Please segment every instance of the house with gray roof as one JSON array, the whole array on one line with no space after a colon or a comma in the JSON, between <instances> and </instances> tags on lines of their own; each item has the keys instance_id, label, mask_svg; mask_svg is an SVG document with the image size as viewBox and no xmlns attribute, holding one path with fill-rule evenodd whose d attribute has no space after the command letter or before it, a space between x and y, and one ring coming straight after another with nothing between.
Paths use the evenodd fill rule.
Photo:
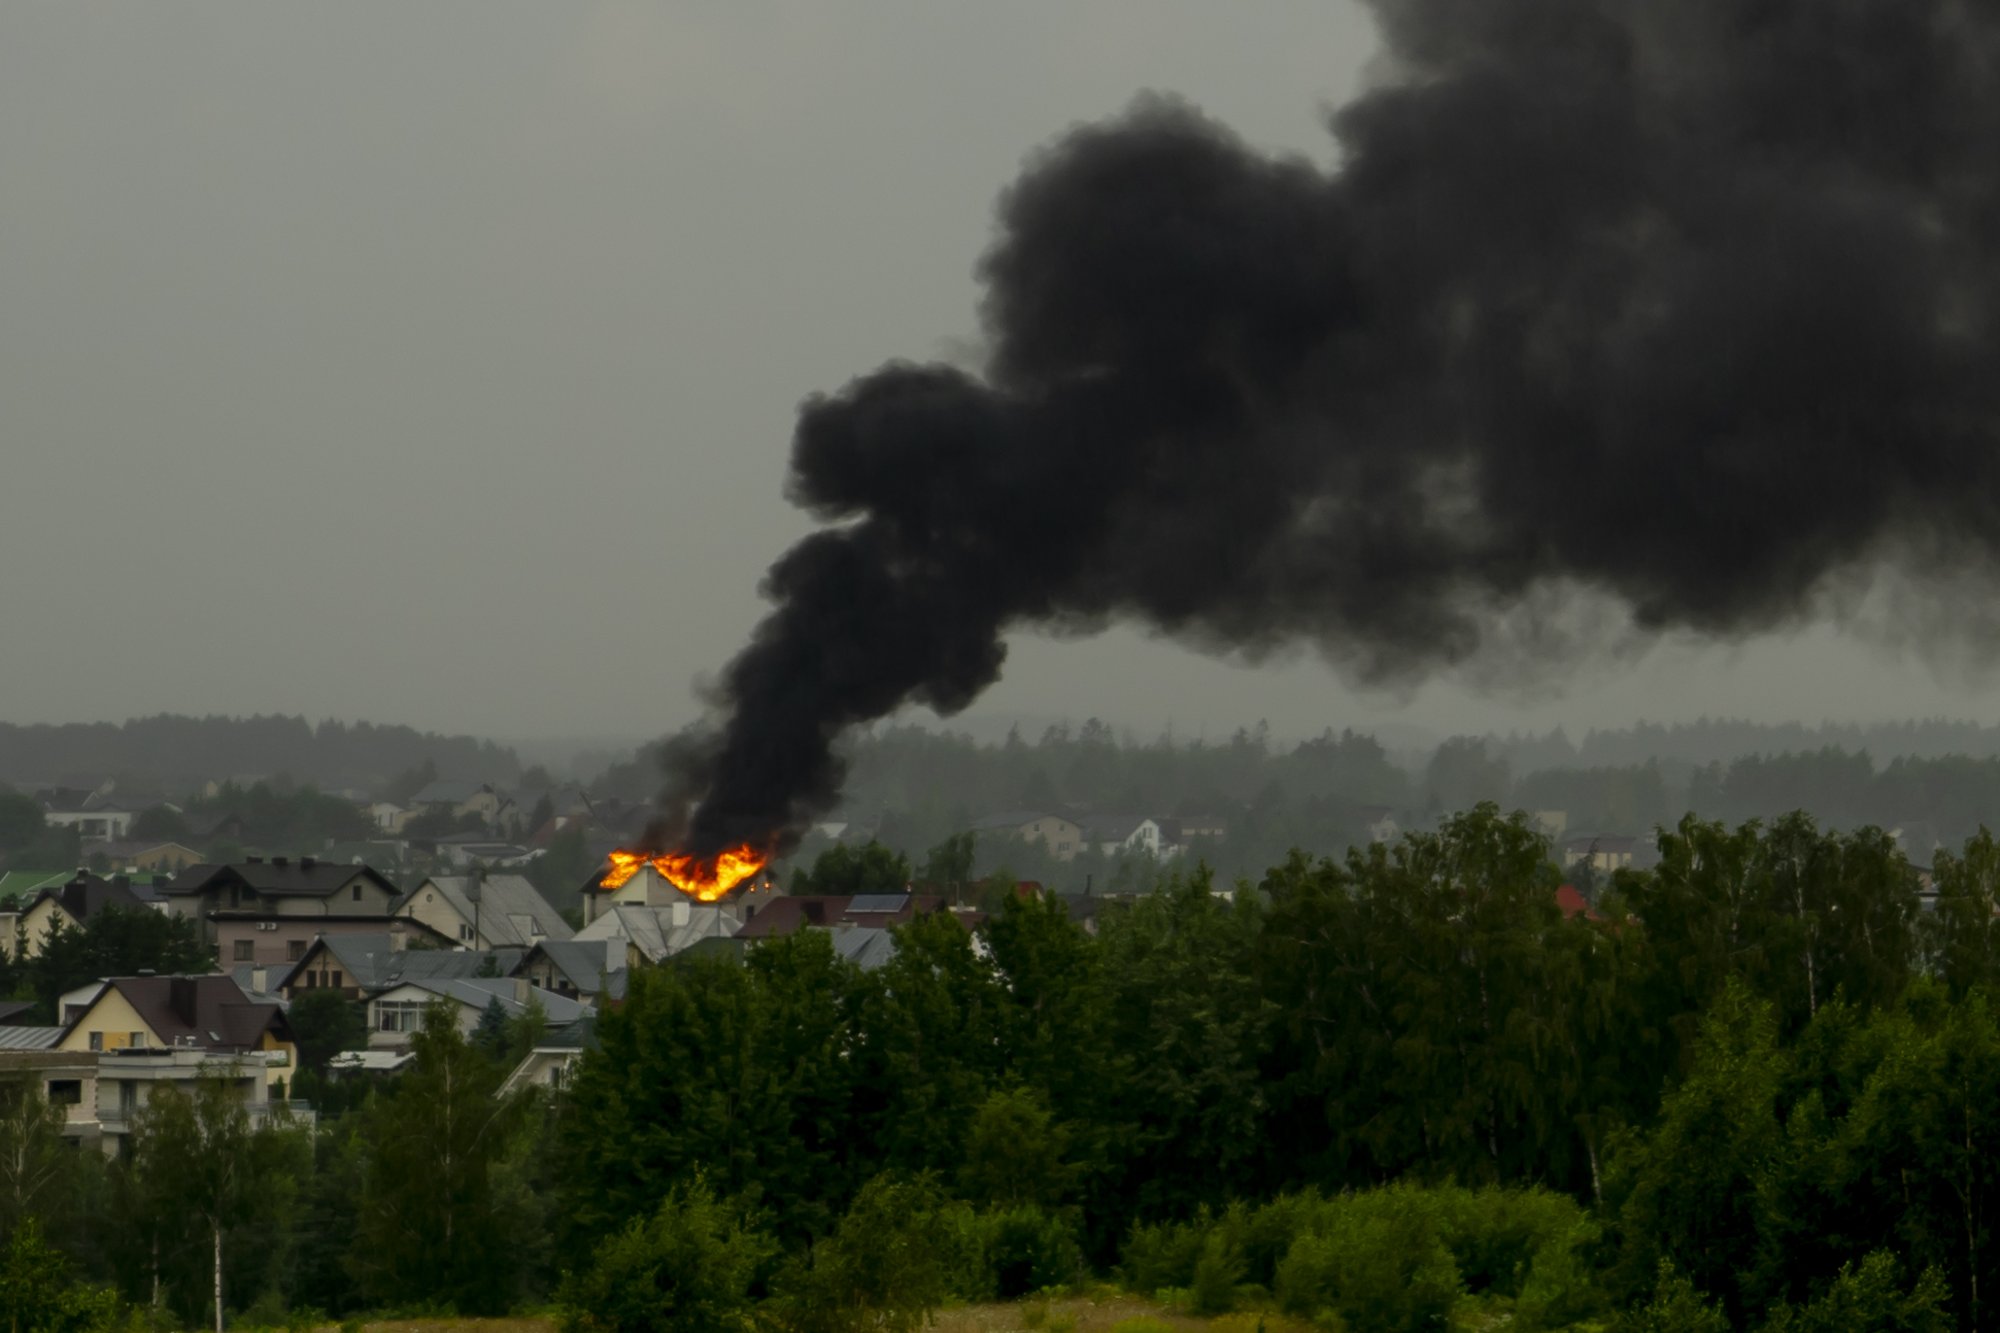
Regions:
<instances>
[{"instance_id":1,"label":"house with gray roof","mask_svg":"<svg viewBox=\"0 0 2000 1333\"><path fill-rule=\"evenodd\" d=\"M370 934L337 933L318 937L298 962L277 978L274 989L288 1001L307 989L336 989L351 999L362 999L411 980L473 978L483 973L489 978L501 978L516 969L524 952L516 947L484 951L443 948L406 948L390 933Z\"/></svg>"},{"instance_id":2,"label":"house with gray roof","mask_svg":"<svg viewBox=\"0 0 2000 1333\"><path fill-rule=\"evenodd\" d=\"M597 1049L594 1014L587 1013L582 1017L549 1031L510 1073L497 1092L502 1098L528 1087L541 1087L557 1092L568 1085L576 1065L587 1051Z\"/></svg>"},{"instance_id":3,"label":"house with gray roof","mask_svg":"<svg viewBox=\"0 0 2000 1333\"><path fill-rule=\"evenodd\" d=\"M622 1000L629 971L625 939L615 937L539 942L525 953L510 975L527 978L533 985L588 1002L600 995L613 1000Z\"/></svg>"},{"instance_id":4,"label":"house with gray roof","mask_svg":"<svg viewBox=\"0 0 2000 1333\"><path fill-rule=\"evenodd\" d=\"M566 941L575 933L530 881L521 876L509 874L476 874L460 876L431 876L421 881L403 900L395 915L417 920L469 949L511 948L528 949L543 941Z\"/></svg>"},{"instance_id":5,"label":"house with gray roof","mask_svg":"<svg viewBox=\"0 0 2000 1333\"><path fill-rule=\"evenodd\" d=\"M461 1033L471 1036L488 1007L496 1004L508 1018L519 1018L537 1004L551 1027L567 1026L591 1011L579 1001L531 986L525 979L504 977L464 978L432 978L410 979L371 996L367 1006L368 1044L371 1049L399 1049L409 1045L411 1037L421 1029L425 1014L433 1004L447 1004Z\"/></svg>"},{"instance_id":6,"label":"house with gray roof","mask_svg":"<svg viewBox=\"0 0 2000 1333\"><path fill-rule=\"evenodd\" d=\"M622 941L626 947L627 968L666 960L707 938L733 938L747 918L741 904L735 901L709 904L696 903L683 898L658 907L614 902L572 938L581 942Z\"/></svg>"}]
</instances>

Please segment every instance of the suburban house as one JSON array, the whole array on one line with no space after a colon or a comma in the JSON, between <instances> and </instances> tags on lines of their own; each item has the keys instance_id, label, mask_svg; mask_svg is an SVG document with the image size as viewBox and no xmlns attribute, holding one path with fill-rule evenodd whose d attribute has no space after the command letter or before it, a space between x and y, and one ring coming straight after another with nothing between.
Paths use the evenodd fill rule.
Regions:
<instances>
[{"instance_id":1,"label":"suburban house","mask_svg":"<svg viewBox=\"0 0 2000 1333\"><path fill-rule=\"evenodd\" d=\"M509 799L490 784L465 781L438 780L428 784L411 798L410 805L415 814L445 815L457 818L476 816L489 827L498 822L503 812L511 806Z\"/></svg>"},{"instance_id":2,"label":"suburban house","mask_svg":"<svg viewBox=\"0 0 2000 1333\"><path fill-rule=\"evenodd\" d=\"M1624 868L1633 868L1642 846L1642 840L1632 836L1583 833L1571 836L1562 843L1562 865L1566 869L1585 863L1593 871L1604 873Z\"/></svg>"},{"instance_id":3,"label":"suburban house","mask_svg":"<svg viewBox=\"0 0 2000 1333\"><path fill-rule=\"evenodd\" d=\"M136 805L129 805L110 795L94 792L79 800L55 798L45 803L43 817L48 825L73 828L85 841L105 841L125 838L138 812Z\"/></svg>"},{"instance_id":4,"label":"suburban house","mask_svg":"<svg viewBox=\"0 0 2000 1333\"><path fill-rule=\"evenodd\" d=\"M106 844L97 850L115 866L129 873L171 875L203 861L203 853L177 842L133 841L120 841Z\"/></svg>"},{"instance_id":5,"label":"suburban house","mask_svg":"<svg viewBox=\"0 0 2000 1333\"><path fill-rule=\"evenodd\" d=\"M517 875L475 874L466 876L433 876L420 881L396 910L396 915L420 922L462 946L474 949L529 948L542 940L568 940L574 932L529 880Z\"/></svg>"},{"instance_id":6,"label":"suburban house","mask_svg":"<svg viewBox=\"0 0 2000 1333\"><path fill-rule=\"evenodd\" d=\"M1157 858L1175 855L1178 851L1178 845L1167 836L1160 821L1149 817L1128 815L1090 815L1080 820L1085 844L1103 855L1141 854Z\"/></svg>"},{"instance_id":7,"label":"suburban house","mask_svg":"<svg viewBox=\"0 0 2000 1333\"><path fill-rule=\"evenodd\" d=\"M1017 838L1024 842L1041 842L1056 859L1070 861L1083 850L1085 839L1084 831L1078 823L1058 815L1032 811L1008 811L989 816L974 823L971 830L976 834L988 834Z\"/></svg>"},{"instance_id":8,"label":"suburban house","mask_svg":"<svg viewBox=\"0 0 2000 1333\"><path fill-rule=\"evenodd\" d=\"M10 957L33 958L39 956L51 933L58 928L77 929L98 912L111 908L132 911L152 910L159 905L149 885L143 896L123 876L107 879L82 871L60 886L42 888L12 922L0 914L0 924L7 926L0 938L0 952Z\"/></svg>"},{"instance_id":9,"label":"suburban house","mask_svg":"<svg viewBox=\"0 0 2000 1333\"><path fill-rule=\"evenodd\" d=\"M1214 814L1183 815L1179 821L1183 840L1190 841L1197 839L1220 840L1228 835L1228 822L1225 817Z\"/></svg>"},{"instance_id":10,"label":"suburban house","mask_svg":"<svg viewBox=\"0 0 2000 1333\"><path fill-rule=\"evenodd\" d=\"M746 920L735 937L750 940L793 934L802 929L817 928L840 933L857 929L883 930L946 909L946 898L936 894L883 894L875 895L802 895L780 896L745 905Z\"/></svg>"},{"instance_id":11,"label":"suburban house","mask_svg":"<svg viewBox=\"0 0 2000 1333\"><path fill-rule=\"evenodd\" d=\"M62 997L64 1033L57 1048L73 1052L184 1050L222 1057L243 1057L268 1070L270 1080L282 1079L296 1062L296 1049L281 1005L252 1002L230 976L143 976L106 979Z\"/></svg>"},{"instance_id":12,"label":"suburban house","mask_svg":"<svg viewBox=\"0 0 2000 1333\"><path fill-rule=\"evenodd\" d=\"M61 1109L63 1117L62 1136L73 1141L97 1143L101 1133L97 1112L99 1097L97 1055L56 1050L53 1041L60 1036L60 1029L22 1029L39 1039L32 1046L0 1041L0 1096L30 1086L37 1087L48 1104ZM51 1034L48 1040L39 1040L45 1034Z\"/></svg>"},{"instance_id":13,"label":"suburban house","mask_svg":"<svg viewBox=\"0 0 2000 1333\"><path fill-rule=\"evenodd\" d=\"M330 863L309 857L249 858L240 864L199 864L176 876L159 890L173 912L199 921L204 941L216 950L218 965L288 965L299 960L317 935L345 932L382 932L403 897L395 885L368 866Z\"/></svg>"},{"instance_id":14,"label":"suburban house","mask_svg":"<svg viewBox=\"0 0 2000 1333\"><path fill-rule=\"evenodd\" d=\"M628 940L614 936L595 939L575 939L537 942L508 974L526 978L533 985L575 999L590 1001L601 995L613 1000L623 999L628 972Z\"/></svg>"},{"instance_id":15,"label":"suburban house","mask_svg":"<svg viewBox=\"0 0 2000 1333\"><path fill-rule=\"evenodd\" d=\"M382 832L393 835L401 835L404 826L415 812L408 808L390 801L376 801L367 806L366 812L377 829Z\"/></svg>"},{"instance_id":16,"label":"suburban house","mask_svg":"<svg viewBox=\"0 0 2000 1333\"><path fill-rule=\"evenodd\" d=\"M596 1048L594 1014L586 1014L560 1027L551 1028L510 1073L499 1089L498 1096L505 1097L530 1086L559 1090L567 1086L575 1066L587 1050Z\"/></svg>"},{"instance_id":17,"label":"suburban house","mask_svg":"<svg viewBox=\"0 0 2000 1333\"><path fill-rule=\"evenodd\" d=\"M470 1037L488 1007L496 1002L509 1018L521 1017L532 1003L538 1004L551 1027L564 1026L592 1011L579 1001L531 986L524 978L472 977L468 978L425 978L406 981L375 994L367 1005L368 1042L371 1049L406 1047L422 1026L425 1013L432 1004L442 1002L452 1006L459 1030Z\"/></svg>"},{"instance_id":18,"label":"suburban house","mask_svg":"<svg viewBox=\"0 0 2000 1333\"><path fill-rule=\"evenodd\" d=\"M524 956L520 949L477 951L443 948L407 948L407 941L392 932L341 933L317 937L297 963L278 975L273 989L288 1002L307 989L335 989L350 999L360 999L415 979L471 978L482 973L496 979L515 969ZM431 933L429 927L400 919L393 926Z\"/></svg>"},{"instance_id":19,"label":"suburban house","mask_svg":"<svg viewBox=\"0 0 2000 1333\"><path fill-rule=\"evenodd\" d=\"M574 942L604 949L607 944L623 944L618 954L625 969L663 961L703 940L733 938L749 918L750 905L736 900L710 904L696 903L673 889L673 900L662 905L613 904L574 935ZM769 900L783 903L784 897Z\"/></svg>"},{"instance_id":20,"label":"suburban house","mask_svg":"<svg viewBox=\"0 0 2000 1333\"><path fill-rule=\"evenodd\" d=\"M593 922L613 906L633 906L659 908L688 903L690 898L650 864L644 864L624 883L615 888L605 887L601 870L580 886L586 924ZM762 879L753 878L744 892L756 891L758 887L769 888L774 882L767 873Z\"/></svg>"},{"instance_id":21,"label":"suburban house","mask_svg":"<svg viewBox=\"0 0 2000 1333\"><path fill-rule=\"evenodd\" d=\"M477 866L513 868L527 865L535 859L535 853L529 848L520 844L496 839L492 833L477 832L411 839L414 845L429 847L437 857L456 869L469 869Z\"/></svg>"}]
</instances>

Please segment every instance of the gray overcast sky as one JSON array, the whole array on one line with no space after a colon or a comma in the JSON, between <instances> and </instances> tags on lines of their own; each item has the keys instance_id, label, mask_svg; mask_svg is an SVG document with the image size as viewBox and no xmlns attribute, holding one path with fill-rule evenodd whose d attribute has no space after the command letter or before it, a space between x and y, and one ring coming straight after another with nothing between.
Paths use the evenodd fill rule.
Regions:
<instances>
[{"instance_id":1,"label":"gray overcast sky","mask_svg":"<svg viewBox=\"0 0 2000 1333\"><path fill-rule=\"evenodd\" d=\"M299 712L513 736L650 736L693 715L692 680L724 662L762 610L755 588L766 563L805 528L780 493L794 405L888 359L966 356L993 200L1029 151L1071 123L1115 112L1146 87L1184 93L1258 144L1331 158L1321 110L1352 93L1374 45L1365 16L1345 3L1102 0L1098 3L505 3L105 6L21 2L0 9L0 649L7 721L108 720L150 712ZM1110 717L1136 727L1218 732L1263 716L1283 732L1409 724L1439 730L1738 714L1768 718L1986 713L1986 690L1946 679L1891 649L1823 630L1725 650L1678 645L1502 700L1436 682L1401 698L1352 694L1311 658L1245 670L1124 632L1077 644L1023 638L982 715Z\"/></svg>"}]
</instances>

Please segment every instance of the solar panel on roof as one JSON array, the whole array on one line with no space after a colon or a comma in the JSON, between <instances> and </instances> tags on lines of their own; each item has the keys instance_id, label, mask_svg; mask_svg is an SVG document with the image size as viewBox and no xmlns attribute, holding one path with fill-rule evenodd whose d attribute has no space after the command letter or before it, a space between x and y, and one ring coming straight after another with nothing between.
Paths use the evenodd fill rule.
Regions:
<instances>
[{"instance_id":1,"label":"solar panel on roof","mask_svg":"<svg viewBox=\"0 0 2000 1333\"><path fill-rule=\"evenodd\" d=\"M889 914L902 911L910 901L909 894L875 894L873 895L857 895L851 901L848 908L849 913Z\"/></svg>"}]
</instances>

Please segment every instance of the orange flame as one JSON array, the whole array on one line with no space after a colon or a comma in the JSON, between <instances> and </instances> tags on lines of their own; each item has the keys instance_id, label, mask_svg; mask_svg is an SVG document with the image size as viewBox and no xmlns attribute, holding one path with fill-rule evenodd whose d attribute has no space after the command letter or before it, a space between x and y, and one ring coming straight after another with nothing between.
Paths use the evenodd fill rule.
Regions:
<instances>
[{"instance_id":1,"label":"orange flame","mask_svg":"<svg viewBox=\"0 0 2000 1333\"><path fill-rule=\"evenodd\" d=\"M745 843L707 860L680 853L645 854L617 849L609 854L610 868L601 875L599 883L604 890L615 890L631 880L643 867L650 865L679 891L701 902L717 902L763 868L769 858Z\"/></svg>"}]
</instances>

